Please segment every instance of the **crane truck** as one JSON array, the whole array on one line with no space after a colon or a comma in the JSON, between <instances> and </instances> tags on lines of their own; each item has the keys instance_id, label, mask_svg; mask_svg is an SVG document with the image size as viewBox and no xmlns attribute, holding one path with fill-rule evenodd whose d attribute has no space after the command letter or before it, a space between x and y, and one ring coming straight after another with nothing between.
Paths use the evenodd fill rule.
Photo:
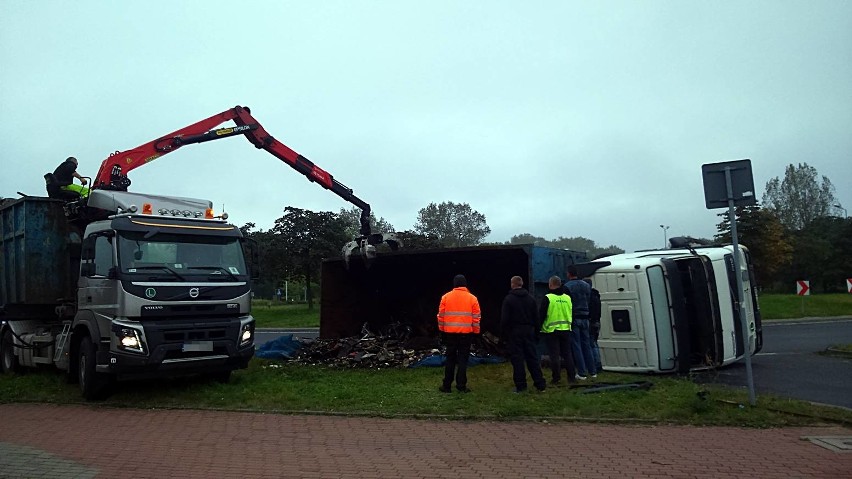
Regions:
<instances>
[{"instance_id":1,"label":"crane truck","mask_svg":"<svg viewBox=\"0 0 852 479\"><path fill-rule=\"evenodd\" d=\"M360 234L342 248L345 260L357 252L368 261L375 255L376 244L387 243L392 250L402 245L393 233L372 234L369 226L370 206L332 176L269 135L251 115L248 108L238 106L133 149L112 154L103 161L88 196L59 199L50 174L46 174L48 197L25 196L0 202L0 370L8 374L24 367L54 366L65 373L69 383L78 383L84 399L93 400L105 398L116 380L204 373L226 382L233 370L246 367L254 352L254 320L251 314L251 280L257 273L256 251L224 214L216 215L209 200L129 192L129 171L186 145L242 134L258 148L263 148L310 179L362 209ZM212 129L231 119L237 126Z\"/></svg>"}]
</instances>

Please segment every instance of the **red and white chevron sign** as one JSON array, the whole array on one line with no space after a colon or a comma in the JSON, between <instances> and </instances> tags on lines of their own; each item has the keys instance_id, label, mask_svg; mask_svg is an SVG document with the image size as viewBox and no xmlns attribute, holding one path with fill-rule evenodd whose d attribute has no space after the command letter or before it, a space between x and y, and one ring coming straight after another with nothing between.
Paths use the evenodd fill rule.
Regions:
<instances>
[{"instance_id":1,"label":"red and white chevron sign","mask_svg":"<svg viewBox=\"0 0 852 479\"><path fill-rule=\"evenodd\" d=\"M810 292L809 281L799 280L797 282L797 295L803 296L808 295L810 295Z\"/></svg>"}]
</instances>

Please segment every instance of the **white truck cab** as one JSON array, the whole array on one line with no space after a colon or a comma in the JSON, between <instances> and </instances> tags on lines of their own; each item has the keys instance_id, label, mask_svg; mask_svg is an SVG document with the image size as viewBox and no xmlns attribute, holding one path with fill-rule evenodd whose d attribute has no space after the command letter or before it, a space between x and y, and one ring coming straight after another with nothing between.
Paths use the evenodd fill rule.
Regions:
<instances>
[{"instance_id":1,"label":"white truck cab","mask_svg":"<svg viewBox=\"0 0 852 479\"><path fill-rule=\"evenodd\" d=\"M744 354L742 335L746 335L749 354L755 354L763 346L760 316L748 249L740 247L740 260L743 289L742 295L748 331L742 332L733 257L733 246L715 246L690 249L674 249L643 251L609 256L595 262L597 269L591 277L593 285L601 294L601 329L598 343L604 370L620 372L685 372L727 365L741 359Z\"/></svg>"}]
</instances>

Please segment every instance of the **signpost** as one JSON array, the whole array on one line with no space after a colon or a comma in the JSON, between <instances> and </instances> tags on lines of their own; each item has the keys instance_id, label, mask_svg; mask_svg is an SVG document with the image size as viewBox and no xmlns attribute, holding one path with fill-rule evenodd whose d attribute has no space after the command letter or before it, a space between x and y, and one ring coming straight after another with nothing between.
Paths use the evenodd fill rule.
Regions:
<instances>
[{"instance_id":1,"label":"signpost","mask_svg":"<svg viewBox=\"0 0 852 479\"><path fill-rule=\"evenodd\" d=\"M852 294L852 278L848 278L847 281L847 287L848 293Z\"/></svg>"},{"instance_id":2,"label":"signpost","mask_svg":"<svg viewBox=\"0 0 852 479\"><path fill-rule=\"evenodd\" d=\"M805 314L805 303L804 296L810 295L810 290L809 281L805 280L797 280L796 289L797 287L797 295L802 296L801 305L801 309L803 318Z\"/></svg>"},{"instance_id":3,"label":"signpost","mask_svg":"<svg viewBox=\"0 0 852 479\"><path fill-rule=\"evenodd\" d=\"M733 257L737 289L737 300L739 307L742 332L741 338L745 358L747 379L749 394L749 401L752 406L756 405L755 390L752 372L751 355L748 338L749 332L744 304L743 293L742 272L740 268L740 253L737 234L737 224L735 212L735 206L751 206L756 204L750 159L739 160L702 165L702 170L706 209L713 209L728 206L731 229L732 243L734 252Z\"/></svg>"}]
</instances>

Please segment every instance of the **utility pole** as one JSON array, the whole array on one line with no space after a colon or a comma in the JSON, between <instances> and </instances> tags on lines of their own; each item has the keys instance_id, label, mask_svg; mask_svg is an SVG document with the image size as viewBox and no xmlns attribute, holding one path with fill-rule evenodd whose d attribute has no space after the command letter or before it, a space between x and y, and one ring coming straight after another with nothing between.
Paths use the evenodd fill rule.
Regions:
<instances>
[{"instance_id":1,"label":"utility pole","mask_svg":"<svg viewBox=\"0 0 852 479\"><path fill-rule=\"evenodd\" d=\"M843 210L844 214L844 219L847 219L848 217L847 213L847 209L843 207L838 203L839 204L836 204L832 205L836 208Z\"/></svg>"}]
</instances>

